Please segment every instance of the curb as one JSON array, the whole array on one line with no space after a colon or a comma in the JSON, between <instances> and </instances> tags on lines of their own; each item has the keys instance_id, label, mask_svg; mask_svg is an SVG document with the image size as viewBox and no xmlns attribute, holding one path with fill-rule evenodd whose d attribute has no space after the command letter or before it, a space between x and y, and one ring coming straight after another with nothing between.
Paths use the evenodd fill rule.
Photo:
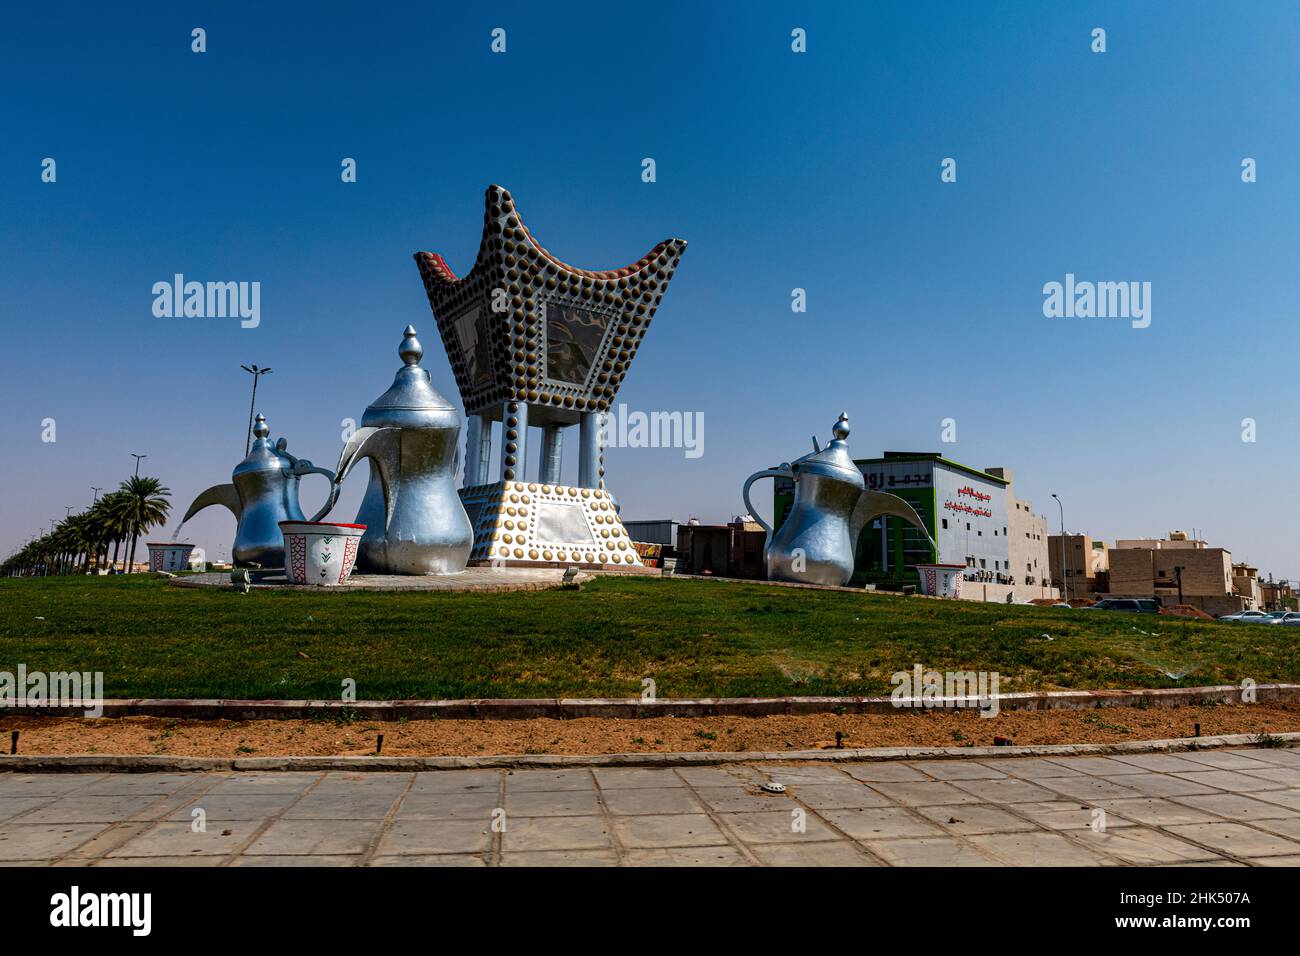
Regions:
<instances>
[{"instance_id":1,"label":"curb","mask_svg":"<svg viewBox=\"0 0 1300 956\"><path fill-rule=\"evenodd\" d=\"M0 772L354 771L397 772L473 769L535 769L591 767L660 767L699 766L767 762L870 762L916 759L1014 759L1019 757L1080 756L1196 751L1257 744L1256 735L1239 734L1196 738L1183 738L1103 744L1030 745L1019 747L912 748L873 748L776 752L707 752L583 755L515 755L422 757L306 756L230 758L141 755L0 756ZM1272 735L1289 743L1300 743L1300 731Z\"/></svg>"},{"instance_id":2,"label":"curb","mask_svg":"<svg viewBox=\"0 0 1300 956\"><path fill-rule=\"evenodd\" d=\"M978 709L982 700L974 696L893 699L889 696L866 697L796 697L668 699L644 701L637 698L408 700L342 702L333 700L114 699L102 701L103 718L138 716L198 719L309 719L343 713L370 720L478 719L707 717L835 714L895 714L936 709ZM1030 692L992 695L1001 711L1073 710L1109 707L1169 707L1243 703L1244 689L1237 684L1202 687L1119 690ZM1255 703L1300 703L1300 684L1272 683L1254 685ZM35 716L84 716L89 708L81 701L67 701L61 704L23 709ZM0 713L17 713L9 708Z\"/></svg>"}]
</instances>

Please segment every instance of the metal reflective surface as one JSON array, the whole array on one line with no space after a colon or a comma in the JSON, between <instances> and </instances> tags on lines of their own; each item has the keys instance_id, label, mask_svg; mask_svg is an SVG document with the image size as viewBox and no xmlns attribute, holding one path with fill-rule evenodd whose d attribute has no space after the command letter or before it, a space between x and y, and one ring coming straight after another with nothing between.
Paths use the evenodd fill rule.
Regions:
<instances>
[{"instance_id":1,"label":"metal reflective surface","mask_svg":"<svg viewBox=\"0 0 1300 956\"><path fill-rule=\"evenodd\" d=\"M910 522L931 540L919 516L903 498L890 494L865 490L863 476L849 454L846 440L850 432L846 413L842 413L833 427L833 439L825 449L818 449L814 440L814 452L774 469L759 471L747 479L741 492L748 512L768 532L765 553L768 580L839 586L847 584L854 570L856 542L866 522L880 515L894 515ZM752 484L765 477L791 477L795 483L795 498L789 515L779 529L774 529L758 515L749 498Z\"/></svg>"},{"instance_id":2,"label":"metal reflective surface","mask_svg":"<svg viewBox=\"0 0 1300 956\"><path fill-rule=\"evenodd\" d=\"M407 326L399 351L404 364L397 373L392 386L365 411L361 425L344 447L334 478L339 485L363 458L370 461L370 479L355 523L368 525L358 550L356 569L363 573L412 574L449 574L465 569L473 540L472 527L454 485L461 419L453 406L432 386L428 372L419 366L423 351L412 326Z\"/></svg>"}]
</instances>

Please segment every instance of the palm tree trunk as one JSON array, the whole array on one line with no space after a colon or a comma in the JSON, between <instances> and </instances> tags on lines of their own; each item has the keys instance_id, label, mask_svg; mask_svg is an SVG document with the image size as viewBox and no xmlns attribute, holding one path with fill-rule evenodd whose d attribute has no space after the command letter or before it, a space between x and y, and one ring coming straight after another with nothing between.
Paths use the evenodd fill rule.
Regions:
<instances>
[{"instance_id":1,"label":"palm tree trunk","mask_svg":"<svg viewBox=\"0 0 1300 956\"><path fill-rule=\"evenodd\" d=\"M132 536L129 561L128 573L134 573L134 568L137 542L139 534L138 531L138 524L133 524L132 529Z\"/></svg>"}]
</instances>

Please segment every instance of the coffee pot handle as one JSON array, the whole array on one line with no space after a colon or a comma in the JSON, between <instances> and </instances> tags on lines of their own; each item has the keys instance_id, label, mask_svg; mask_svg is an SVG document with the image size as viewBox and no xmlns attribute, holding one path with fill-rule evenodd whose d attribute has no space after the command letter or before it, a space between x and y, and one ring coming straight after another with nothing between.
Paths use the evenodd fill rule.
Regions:
<instances>
[{"instance_id":1,"label":"coffee pot handle","mask_svg":"<svg viewBox=\"0 0 1300 956\"><path fill-rule=\"evenodd\" d=\"M752 506L749 493L751 485L756 481L768 477L775 478L791 476L792 470L788 464L783 464L780 468L762 470L753 474L745 481L742 492L743 500L748 514L766 531L769 540L774 533L774 528L766 523Z\"/></svg>"},{"instance_id":2,"label":"coffee pot handle","mask_svg":"<svg viewBox=\"0 0 1300 956\"><path fill-rule=\"evenodd\" d=\"M300 459L294 462L292 470L296 477L300 477L310 474L318 474L327 477L330 482L330 492L326 502L322 507L310 520L314 522L321 521L334 508L341 491L341 485L335 481L335 470L313 466L310 461Z\"/></svg>"}]
</instances>

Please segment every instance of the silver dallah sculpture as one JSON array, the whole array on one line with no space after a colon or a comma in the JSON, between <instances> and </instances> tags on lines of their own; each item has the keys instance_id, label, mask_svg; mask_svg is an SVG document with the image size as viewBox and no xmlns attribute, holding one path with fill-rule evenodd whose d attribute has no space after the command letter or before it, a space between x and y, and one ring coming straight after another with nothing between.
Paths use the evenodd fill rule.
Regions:
<instances>
[{"instance_id":1,"label":"silver dallah sculpture","mask_svg":"<svg viewBox=\"0 0 1300 956\"><path fill-rule=\"evenodd\" d=\"M367 573L408 574L449 574L465 569L473 541L473 530L454 484L461 422L456 409L433 386L428 372L419 366L423 351L413 327L407 325L399 351L403 364L389 389L367 408L359 427L342 450L335 478L337 487L360 460L370 458L370 480L355 522L368 526L357 551L357 570Z\"/></svg>"},{"instance_id":2,"label":"silver dallah sculpture","mask_svg":"<svg viewBox=\"0 0 1300 956\"><path fill-rule=\"evenodd\" d=\"M234 468L231 482L210 487L195 498L182 520L182 525L198 512L211 505L221 505L229 509L238 522L231 554L236 565L255 564L265 568L284 567L284 541L278 523L285 520L304 521L299 501L299 480L305 474L320 474L332 479L328 502L312 520L320 520L333 506L339 492L333 481L334 471L313 466L312 461L297 458L286 451L287 441L283 437L272 446L265 417L258 413L254 429L255 439L245 459Z\"/></svg>"},{"instance_id":3,"label":"silver dallah sculpture","mask_svg":"<svg viewBox=\"0 0 1300 956\"><path fill-rule=\"evenodd\" d=\"M900 517L916 527L935 545L919 516L907 501L896 495L866 490L862 474L849 455L846 439L850 432L847 415L842 413L833 427L833 439L825 449L818 449L814 438L814 452L774 469L761 470L748 478L741 493L748 511L767 532L765 552L768 580L841 586L847 584L854 570L855 549L859 534L868 521L883 515ZM776 530L763 521L750 502L750 486L763 477L789 477L795 481L795 500L786 521Z\"/></svg>"}]
</instances>

